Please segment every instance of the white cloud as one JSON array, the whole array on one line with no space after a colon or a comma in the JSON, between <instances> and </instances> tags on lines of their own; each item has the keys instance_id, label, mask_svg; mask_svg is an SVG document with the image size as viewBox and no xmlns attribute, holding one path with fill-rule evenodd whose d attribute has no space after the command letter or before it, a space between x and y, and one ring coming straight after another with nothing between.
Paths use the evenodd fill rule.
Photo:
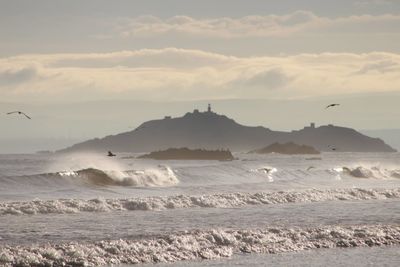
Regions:
<instances>
[{"instance_id":1,"label":"white cloud","mask_svg":"<svg viewBox=\"0 0 400 267\"><path fill-rule=\"evenodd\" d=\"M219 54L206 52L199 50L189 50L173 48L168 48L166 49L144 49L132 51L123 51L111 53L95 54L70 54L51 56L45 61L47 66L60 68L64 67L99 68L121 67L134 68L144 68L148 67L155 68L155 67L162 68L193 68L224 63L231 63L235 58Z\"/></svg>"},{"instance_id":2,"label":"white cloud","mask_svg":"<svg viewBox=\"0 0 400 267\"><path fill-rule=\"evenodd\" d=\"M271 57L264 56L256 57L236 57L196 50L167 48L156 50L150 49L109 53L83 54L24 55L0 59L0 78L7 82L0 83L0 99L28 99L35 97L42 100L60 98L98 99L110 98L128 98L154 100L179 100L235 98L286 98L371 92L400 91L400 55L391 53L371 53L363 54L341 53L303 54L289 56ZM36 68L35 72L28 71L34 61ZM34 77L40 75L40 80Z\"/></svg>"},{"instance_id":3,"label":"white cloud","mask_svg":"<svg viewBox=\"0 0 400 267\"><path fill-rule=\"evenodd\" d=\"M400 66L397 62L390 60L381 60L383 61L378 61L370 63L367 63L358 71L354 74L366 74L370 72L375 72L383 74L389 72L395 72L400 73Z\"/></svg>"},{"instance_id":4,"label":"white cloud","mask_svg":"<svg viewBox=\"0 0 400 267\"><path fill-rule=\"evenodd\" d=\"M224 17L207 19L198 19L187 16L176 16L164 20L156 17L150 17L148 16L121 20L117 27L120 33L124 37L150 37L155 35L176 33L174 34L185 34L202 37L227 38L232 38L252 36L280 36L299 31L305 27L310 26L321 19L317 17L312 13L307 11L297 11L291 14L280 16L275 15L261 16L256 15L237 18Z\"/></svg>"},{"instance_id":5,"label":"white cloud","mask_svg":"<svg viewBox=\"0 0 400 267\"><path fill-rule=\"evenodd\" d=\"M239 88L239 90L245 88L251 88L258 91L258 93L268 90L283 88L290 84L294 78L288 75L285 71L280 68L267 68L266 70L262 70L258 72L248 74L240 75L238 79L233 80L229 85L234 88Z\"/></svg>"},{"instance_id":6,"label":"white cloud","mask_svg":"<svg viewBox=\"0 0 400 267\"><path fill-rule=\"evenodd\" d=\"M124 37L135 37L139 38L148 37L153 37L163 35L187 35L198 38L236 38L259 37L285 37L300 33L309 34L315 33L322 34L328 34L331 32L370 34L376 32L384 33L389 32L399 34L400 22L400 15L364 15L333 18L318 16L309 11L298 11L285 15L268 15L264 16L256 15L248 16L240 18L222 17L216 18L195 18L187 16L177 16L165 19L152 16L147 16L130 19L121 19L117 24L116 28L120 35Z\"/></svg>"}]
</instances>

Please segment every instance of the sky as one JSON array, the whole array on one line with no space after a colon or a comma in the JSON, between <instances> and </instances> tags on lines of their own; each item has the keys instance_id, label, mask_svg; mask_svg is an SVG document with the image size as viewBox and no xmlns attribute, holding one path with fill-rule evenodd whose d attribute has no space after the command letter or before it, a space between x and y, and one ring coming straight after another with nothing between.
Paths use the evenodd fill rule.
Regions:
<instances>
[{"instance_id":1,"label":"sky","mask_svg":"<svg viewBox=\"0 0 400 267\"><path fill-rule=\"evenodd\" d=\"M42 138L75 140L116 133L138 125L144 121L170 114L178 116L194 108L201 108L208 102L213 103L217 111L225 114L246 125L261 125L278 130L296 129L312 121L322 124L335 123L359 129L398 129L399 110L389 105L399 99L400 85L400 0L283 0L279 1L253 0L225 0L211 1L163 0L155 1L115 0L62 1L58 0L10 1L0 0L0 113L18 108L26 110L36 119L35 123L29 122L30 131L24 131L28 123L1 114L0 121L4 126L0 134L0 140ZM341 110L328 114L320 114L321 107L335 100L346 103Z\"/></svg>"}]
</instances>

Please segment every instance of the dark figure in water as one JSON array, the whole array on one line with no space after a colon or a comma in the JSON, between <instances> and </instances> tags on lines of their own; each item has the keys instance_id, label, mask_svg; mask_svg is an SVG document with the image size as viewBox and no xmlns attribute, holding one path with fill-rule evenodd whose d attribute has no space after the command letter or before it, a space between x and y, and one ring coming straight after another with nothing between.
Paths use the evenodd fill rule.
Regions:
<instances>
[{"instance_id":1,"label":"dark figure in water","mask_svg":"<svg viewBox=\"0 0 400 267\"><path fill-rule=\"evenodd\" d=\"M336 151L337 150L335 146L328 145L328 146L332 151Z\"/></svg>"},{"instance_id":2,"label":"dark figure in water","mask_svg":"<svg viewBox=\"0 0 400 267\"><path fill-rule=\"evenodd\" d=\"M270 168L261 168L258 170L263 171L267 174L268 174L273 170Z\"/></svg>"},{"instance_id":3,"label":"dark figure in water","mask_svg":"<svg viewBox=\"0 0 400 267\"><path fill-rule=\"evenodd\" d=\"M108 155L106 156L111 157L117 156L110 151L108 151Z\"/></svg>"}]
</instances>

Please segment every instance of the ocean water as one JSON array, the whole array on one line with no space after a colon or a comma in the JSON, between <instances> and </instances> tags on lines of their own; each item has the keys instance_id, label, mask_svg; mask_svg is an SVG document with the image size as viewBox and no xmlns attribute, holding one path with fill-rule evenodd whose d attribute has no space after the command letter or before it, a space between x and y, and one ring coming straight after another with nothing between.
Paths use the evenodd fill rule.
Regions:
<instances>
[{"instance_id":1,"label":"ocean water","mask_svg":"<svg viewBox=\"0 0 400 267\"><path fill-rule=\"evenodd\" d=\"M318 156L259 155L236 153L234 161L161 161L138 159L132 154L121 154L111 158L104 155L79 153L66 155L42 154L14 155L0 155L0 266L129 266L136 263L145 266L250 266L351 266L368 265L397 266L400 261L398 250L400 243L400 153L324 153Z\"/></svg>"}]
</instances>

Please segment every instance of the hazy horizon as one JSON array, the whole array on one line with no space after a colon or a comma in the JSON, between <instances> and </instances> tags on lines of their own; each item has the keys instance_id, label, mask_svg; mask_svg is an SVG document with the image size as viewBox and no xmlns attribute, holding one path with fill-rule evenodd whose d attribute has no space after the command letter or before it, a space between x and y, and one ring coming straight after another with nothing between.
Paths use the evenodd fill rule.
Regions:
<instances>
[{"instance_id":1,"label":"hazy horizon","mask_svg":"<svg viewBox=\"0 0 400 267\"><path fill-rule=\"evenodd\" d=\"M0 112L3 113L13 106L24 107L34 120L18 120L4 115L0 116L0 123L6 127L0 134L0 144L3 153L30 153L45 150L55 150L67 147L73 144L95 138L99 138L133 130L141 124L149 120L161 119L165 116L180 117L187 112L192 112L195 108L205 112L208 103L212 104L213 111L233 119L240 124L248 126L262 126L277 131L284 131L299 130L313 122L317 126L332 124L345 127L353 128L367 135L380 138L396 149L400 150L400 129L393 128L391 121L400 116L400 111L395 111L396 105L389 105L382 111L388 113L387 121L383 120L376 116L375 128L368 128L369 121L365 122L364 117L368 116L372 121L375 111L370 109L350 118L345 114L354 113L361 108L368 109L368 101L358 98L359 104L351 106L352 101L344 101L339 109L325 110L325 100L316 99L298 100L258 100L242 99L166 102L119 100L110 100L70 103L30 104L0 103ZM275 111L284 109L291 109L285 114L276 115ZM35 125L37 130L24 131L25 127ZM291 120L292 115L297 117L296 121ZM389 94L388 98L393 98Z\"/></svg>"}]
</instances>

